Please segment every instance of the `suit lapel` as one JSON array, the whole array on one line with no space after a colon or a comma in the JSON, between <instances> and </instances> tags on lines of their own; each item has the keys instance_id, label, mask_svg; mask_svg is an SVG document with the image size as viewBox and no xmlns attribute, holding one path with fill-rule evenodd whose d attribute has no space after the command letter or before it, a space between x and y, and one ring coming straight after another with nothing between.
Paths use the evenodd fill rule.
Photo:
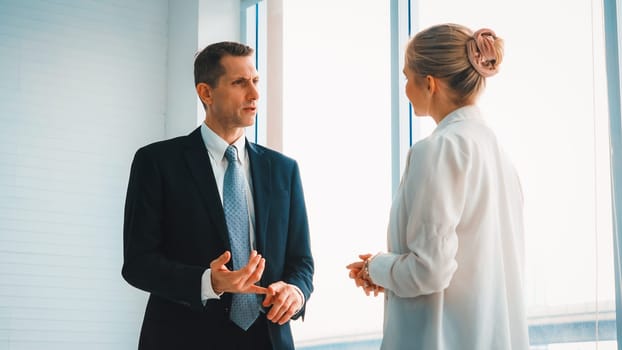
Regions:
<instances>
[{"instance_id":1,"label":"suit lapel","mask_svg":"<svg viewBox=\"0 0 622 350\"><path fill-rule=\"evenodd\" d=\"M271 175L270 160L265 157L262 157L263 151L254 144L247 141L247 148L249 157L254 194L253 192L255 215L255 236L258 252L265 255L267 228L268 219L270 208L269 204L270 202L269 197L271 190Z\"/></svg>"},{"instance_id":2,"label":"suit lapel","mask_svg":"<svg viewBox=\"0 0 622 350\"><path fill-rule=\"evenodd\" d=\"M230 250L230 246L223 208L207 150L201 136L200 128L196 128L191 134L187 136L187 146L184 154L192 175L204 201L209 215L215 224L215 228L218 234L221 238L227 250Z\"/></svg>"}]
</instances>

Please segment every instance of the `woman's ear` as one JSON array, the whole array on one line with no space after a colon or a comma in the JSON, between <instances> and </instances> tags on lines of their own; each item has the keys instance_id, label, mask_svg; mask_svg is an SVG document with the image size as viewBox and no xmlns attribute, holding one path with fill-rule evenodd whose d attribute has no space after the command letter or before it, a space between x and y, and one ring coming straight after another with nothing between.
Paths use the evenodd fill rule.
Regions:
<instances>
[{"instance_id":1,"label":"woman's ear","mask_svg":"<svg viewBox=\"0 0 622 350\"><path fill-rule=\"evenodd\" d=\"M436 79L430 75L427 75L426 78L427 88L427 92L430 94L435 93L438 87L438 85Z\"/></svg>"},{"instance_id":2,"label":"woman's ear","mask_svg":"<svg viewBox=\"0 0 622 350\"><path fill-rule=\"evenodd\" d=\"M197 83L196 88L197 94L201 101L206 105L211 105L213 100L213 98L212 93L213 95L212 89L208 84L204 83Z\"/></svg>"}]
</instances>

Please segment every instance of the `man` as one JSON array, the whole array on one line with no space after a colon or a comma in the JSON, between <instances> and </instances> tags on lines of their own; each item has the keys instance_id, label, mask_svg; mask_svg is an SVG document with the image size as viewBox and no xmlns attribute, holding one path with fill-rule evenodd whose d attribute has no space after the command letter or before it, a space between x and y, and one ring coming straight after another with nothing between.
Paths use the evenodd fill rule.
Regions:
<instances>
[{"instance_id":1,"label":"man","mask_svg":"<svg viewBox=\"0 0 622 350\"><path fill-rule=\"evenodd\" d=\"M251 47L232 42L222 42L208 46L196 56L194 66L196 91L205 108L205 122L189 135L151 144L138 150L132 164L125 207L123 276L129 284L150 293L140 336L139 349L294 349L289 320L304 316L306 302L312 293L313 259L311 254L306 210L298 167L295 161L277 152L249 142L244 138L244 128L254 124L258 97L258 75L253 63Z\"/></svg>"}]
</instances>

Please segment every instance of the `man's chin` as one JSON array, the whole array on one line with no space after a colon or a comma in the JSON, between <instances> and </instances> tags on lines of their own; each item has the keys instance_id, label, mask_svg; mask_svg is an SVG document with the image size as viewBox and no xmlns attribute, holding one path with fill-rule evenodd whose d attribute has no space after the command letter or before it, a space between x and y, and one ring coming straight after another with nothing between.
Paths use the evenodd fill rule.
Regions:
<instances>
[{"instance_id":1,"label":"man's chin","mask_svg":"<svg viewBox=\"0 0 622 350\"><path fill-rule=\"evenodd\" d=\"M243 116L243 123L245 127L253 126L255 123L256 117L256 113L252 113L254 114L250 114Z\"/></svg>"}]
</instances>

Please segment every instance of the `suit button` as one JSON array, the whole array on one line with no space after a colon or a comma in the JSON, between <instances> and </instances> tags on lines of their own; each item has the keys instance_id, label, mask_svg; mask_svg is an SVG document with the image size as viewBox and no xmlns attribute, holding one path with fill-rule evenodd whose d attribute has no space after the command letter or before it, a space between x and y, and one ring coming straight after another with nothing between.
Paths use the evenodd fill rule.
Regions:
<instances>
[{"instance_id":1,"label":"suit button","mask_svg":"<svg viewBox=\"0 0 622 350\"><path fill-rule=\"evenodd\" d=\"M227 307L224 308L225 313L229 313L229 308Z\"/></svg>"}]
</instances>

